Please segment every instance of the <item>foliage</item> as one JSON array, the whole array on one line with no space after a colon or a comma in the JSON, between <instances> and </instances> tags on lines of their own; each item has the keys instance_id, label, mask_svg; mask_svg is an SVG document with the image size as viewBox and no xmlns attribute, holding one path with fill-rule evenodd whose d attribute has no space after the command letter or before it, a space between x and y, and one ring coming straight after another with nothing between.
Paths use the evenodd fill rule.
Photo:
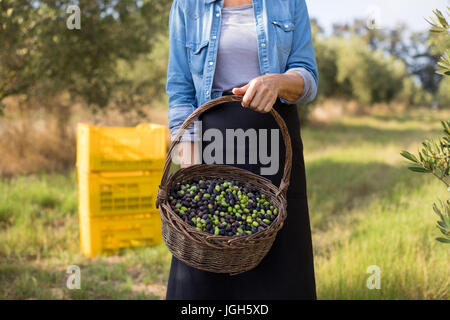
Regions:
<instances>
[{"instance_id":1,"label":"foliage","mask_svg":"<svg viewBox=\"0 0 450 320\"><path fill-rule=\"evenodd\" d=\"M430 32L436 36L430 38L430 45L438 52L444 52L440 59L438 63L438 68L437 73L443 75L450 76L450 39L449 34L450 26L442 12L438 10L434 10L433 12L435 16L427 20L431 25ZM447 7L447 15L450 15L450 7Z\"/></svg>"},{"instance_id":2,"label":"foliage","mask_svg":"<svg viewBox=\"0 0 450 320\"><path fill-rule=\"evenodd\" d=\"M320 82L318 90L318 97L330 97L338 95L344 93L339 89L342 89L337 81L338 67L336 61L337 50L331 39L316 39L314 45L315 49L319 75L320 77Z\"/></svg>"},{"instance_id":3,"label":"foliage","mask_svg":"<svg viewBox=\"0 0 450 320\"><path fill-rule=\"evenodd\" d=\"M450 106L450 77L446 76L441 81L438 92L437 93L437 100L440 107L445 108L449 108Z\"/></svg>"},{"instance_id":4,"label":"foliage","mask_svg":"<svg viewBox=\"0 0 450 320\"><path fill-rule=\"evenodd\" d=\"M320 77L319 96L319 102L321 97L340 96L350 99L354 99L363 104L371 104L379 102L389 102L393 100L399 100L410 105L425 105L431 102L431 96L424 91L422 87L418 86L408 71L405 62L392 55L386 54L380 50L374 50L367 46L362 38L355 36L348 38L334 36L324 39L319 37L315 38L315 46Z\"/></svg>"},{"instance_id":5,"label":"foliage","mask_svg":"<svg viewBox=\"0 0 450 320\"><path fill-rule=\"evenodd\" d=\"M337 61L338 69L337 80L341 85L346 83L350 84L352 91L352 95L360 102L366 104L371 104L377 102L390 102L401 89L402 80L405 75L405 68L402 62L391 57L385 57L382 52L376 51L372 51L358 38L353 38L349 40L343 40L339 42L337 50Z\"/></svg>"},{"instance_id":6,"label":"foliage","mask_svg":"<svg viewBox=\"0 0 450 320\"><path fill-rule=\"evenodd\" d=\"M112 94L112 99L123 112L132 109L141 111L140 107L146 105L155 100L160 100L165 91L165 83L167 68L169 44L166 34L160 34L156 40L152 50L148 53L140 55L136 60L131 61L127 61L123 59L118 59L117 64L116 71L119 76L116 88Z\"/></svg>"},{"instance_id":7,"label":"foliage","mask_svg":"<svg viewBox=\"0 0 450 320\"><path fill-rule=\"evenodd\" d=\"M437 226L441 232L444 236L445 237L440 237L436 239L439 241L445 243L450 243L450 200L447 200L446 203L445 203L440 200L439 199L439 204L435 204L433 205L433 209L438 216L439 216L440 220L437 221Z\"/></svg>"},{"instance_id":8,"label":"foliage","mask_svg":"<svg viewBox=\"0 0 450 320\"><path fill-rule=\"evenodd\" d=\"M142 54L149 52L160 30L165 30L170 2L163 0L124 1L103 0L95 1L83 0L77 1L81 16L81 30L69 30L66 25L68 3L54 0L33 1L29 0L1 0L0 5L0 41L2 48L0 55L0 101L7 96L15 94L24 94L30 97L41 97L56 96L63 91L70 93L72 100L79 99L90 105L103 107L109 103L115 89L121 85L121 77L116 68L118 59L131 63Z\"/></svg>"},{"instance_id":9,"label":"foliage","mask_svg":"<svg viewBox=\"0 0 450 320\"><path fill-rule=\"evenodd\" d=\"M348 39L354 37L358 38L372 51L381 51L386 55L392 56L403 61L407 68L408 73L418 78L422 88L429 93L433 94L438 90L440 77L435 74L435 65L440 56L430 48L430 46L424 45L429 37L428 32L413 32L408 29L406 25L400 24L391 28L368 28L367 23L365 19L355 19L352 24L347 23L341 24L335 24L333 27L333 34L339 37Z\"/></svg>"},{"instance_id":10,"label":"foliage","mask_svg":"<svg viewBox=\"0 0 450 320\"><path fill-rule=\"evenodd\" d=\"M386 30L368 29L364 21L356 19L353 24L334 25L333 35L325 37L323 30L318 24L316 20L312 19L312 31L320 79L317 103L326 97L340 97L356 100L363 104L371 104L381 102L399 101L410 106L418 106L431 105L433 98L431 92L437 88L435 84L434 66L435 60L428 52L423 52L423 38L413 34L409 45L404 41L406 26ZM418 75L424 84L419 84L413 76Z\"/></svg>"},{"instance_id":11,"label":"foliage","mask_svg":"<svg viewBox=\"0 0 450 320\"><path fill-rule=\"evenodd\" d=\"M401 155L410 161L415 165L408 168L414 172L425 173L431 173L446 185L448 191L450 191L450 183L449 179L450 173L450 120L442 121L442 125L444 129L445 136L438 141L434 141L428 140L422 143L423 147L417 157L406 151L402 151ZM445 43L447 46L442 49L448 54L441 59L445 62L438 62L439 68L437 73L447 76L450 75L450 64L446 63L449 56L450 48L450 39L448 31L450 27L446 19L439 10L434 10L435 17L430 18L431 27L430 32L435 33L444 34L444 41L436 42L439 44ZM440 219L437 223L439 229L444 236L436 239L445 243L450 243L450 198L444 202L439 201L439 205L434 203L433 208ZM446 77L442 82L438 94L438 99L439 103L444 105L450 101L448 88L450 78ZM450 6L448 10L450 13Z\"/></svg>"},{"instance_id":12,"label":"foliage","mask_svg":"<svg viewBox=\"0 0 450 320\"><path fill-rule=\"evenodd\" d=\"M417 157L407 151L402 151L401 155L410 161L413 165L409 167L410 171L421 173L427 173L432 174L446 185L447 188L450 192L450 121L442 121L445 135L438 141L434 141L428 140L422 143L423 148L419 151ZM450 243L450 199L448 199L445 204L442 202L433 206L434 210L441 219L438 223L438 226L445 238L438 238L438 241Z\"/></svg>"},{"instance_id":13,"label":"foliage","mask_svg":"<svg viewBox=\"0 0 450 320\"><path fill-rule=\"evenodd\" d=\"M403 79L402 88L398 94L396 98L397 101L403 102L410 106L428 106L432 105L433 101L433 95L429 92L424 89L422 85L417 85L412 77L406 77Z\"/></svg>"}]
</instances>

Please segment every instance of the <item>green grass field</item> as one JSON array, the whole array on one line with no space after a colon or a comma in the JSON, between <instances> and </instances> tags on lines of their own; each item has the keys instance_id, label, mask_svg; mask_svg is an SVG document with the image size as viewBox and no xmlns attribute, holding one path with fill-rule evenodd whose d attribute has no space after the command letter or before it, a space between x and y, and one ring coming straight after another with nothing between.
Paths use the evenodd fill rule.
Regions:
<instances>
[{"instance_id":1,"label":"green grass field","mask_svg":"<svg viewBox=\"0 0 450 320\"><path fill-rule=\"evenodd\" d=\"M316 280L319 299L449 299L450 279L449 246L434 240L440 234L435 226L437 218L432 212L432 203L438 199L448 197L448 193L440 183L432 177L409 172L399 154L404 149L415 151L424 138L440 135L440 119L448 118L448 114L423 110L410 110L403 113L390 114L382 113L356 117L343 117L327 125L306 127L302 130L307 170L309 203L315 256ZM76 175L74 171L68 174L45 174L0 180L0 299L160 299L164 297L171 256L163 244L153 247L127 249L114 256L102 256L91 260L80 255L77 210ZM78 265L81 269L81 290L66 289L66 270L69 265ZM370 265L379 266L381 271L381 289L369 290L365 284L369 276L366 271Z\"/></svg>"}]
</instances>

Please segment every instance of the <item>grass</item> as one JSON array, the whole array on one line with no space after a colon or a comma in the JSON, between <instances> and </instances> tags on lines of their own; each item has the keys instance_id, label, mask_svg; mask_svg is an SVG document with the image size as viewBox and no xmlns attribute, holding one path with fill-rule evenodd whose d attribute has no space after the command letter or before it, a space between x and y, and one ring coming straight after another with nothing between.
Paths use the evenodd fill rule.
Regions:
<instances>
[{"instance_id":1,"label":"grass","mask_svg":"<svg viewBox=\"0 0 450 320\"><path fill-rule=\"evenodd\" d=\"M307 129L303 131L303 137L307 167L308 191L312 225L318 297L324 299L448 299L450 286L449 247L433 240L438 234L435 224L436 218L432 212L431 205L439 197L443 198L447 196L445 188L431 177L412 173L405 169L405 163L399 155L401 149L415 150L424 138L441 134L439 120L444 118L444 114L427 112L426 118L421 110L398 116L376 114L368 116L343 118L324 129ZM379 266L381 271L381 290L368 290L366 282L370 275L365 272L370 265Z\"/></svg>"},{"instance_id":2,"label":"grass","mask_svg":"<svg viewBox=\"0 0 450 320\"><path fill-rule=\"evenodd\" d=\"M317 287L319 299L448 299L450 286L449 247L434 240L438 233L431 207L435 199L447 197L445 188L431 177L409 172L399 154L404 149L414 151L425 137L440 135L439 120L449 116L441 112L415 110L397 114L381 113L356 117L343 117L325 125L312 125L302 130L307 170L309 203L313 235ZM73 171L67 174L41 174L0 180L0 299L159 299L164 297L170 262L170 255L164 245L124 250L113 256L101 256L94 259L85 258L79 252L79 240L77 210L76 175ZM81 290L68 290L65 284L68 276L66 270L69 265L78 265L81 269ZM381 273L381 290L369 290L366 285L368 277L367 268L373 265L379 266Z\"/></svg>"}]
</instances>

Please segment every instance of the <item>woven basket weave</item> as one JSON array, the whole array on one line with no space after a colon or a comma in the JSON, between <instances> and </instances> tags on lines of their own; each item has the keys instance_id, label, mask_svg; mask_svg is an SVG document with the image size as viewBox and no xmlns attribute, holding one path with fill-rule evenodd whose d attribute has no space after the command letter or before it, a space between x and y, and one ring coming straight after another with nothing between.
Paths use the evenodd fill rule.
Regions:
<instances>
[{"instance_id":1,"label":"woven basket weave","mask_svg":"<svg viewBox=\"0 0 450 320\"><path fill-rule=\"evenodd\" d=\"M270 112L281 129L286 151L284 172L279 188L272 184L270 180L246 170L226 165L208 165L202 164L180 169L169 176L169 170L172 162L171 153L179 142L184 131L199 115L215 106L223 103L242 100L242 96L227 95L210 101L195 110L185 121L171 145L167 155L162 178L159 188L156 203L161 212L162 235L166 245L174 256L188 265L201 270L218 273L238 274L255 268L269 251L275 239L277 233L282 227L287 215L286 210L286 194L289 184L292 161L292 153L291 140L285 122L273 108ZM262 193L279 212L276 218L269 227L264 230L251 235L235 237L211 235L188 224L173 211L168 200L168 193L177 183L187 181L197 177L220 178L230 180L236 180L247 186L255 187Z\"/></svg>"}]
</instances>

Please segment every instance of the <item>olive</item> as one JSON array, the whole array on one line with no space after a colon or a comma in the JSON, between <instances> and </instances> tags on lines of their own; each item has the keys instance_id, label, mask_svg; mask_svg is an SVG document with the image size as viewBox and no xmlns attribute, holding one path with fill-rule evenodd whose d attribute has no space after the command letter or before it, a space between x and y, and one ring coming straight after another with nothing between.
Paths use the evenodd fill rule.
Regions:
<instances>
[{"instance_id":1,"label":"olive","mask_svg":"<svg viewBox=\"0 0 450 320\"><path fill-rule=\"evenodd\" d=\"M215 235L240 236L255 233L263 230L268 227L276 217L278 211L270 202L265 195L261 194L256 188L242 184L238 181L234 180L229 181L217 178L211 179L203 177L199 177L177 184L168 193L171 206L175 213L191 226L195 227L199 230Z\"/></svg>"}]
</instances>

